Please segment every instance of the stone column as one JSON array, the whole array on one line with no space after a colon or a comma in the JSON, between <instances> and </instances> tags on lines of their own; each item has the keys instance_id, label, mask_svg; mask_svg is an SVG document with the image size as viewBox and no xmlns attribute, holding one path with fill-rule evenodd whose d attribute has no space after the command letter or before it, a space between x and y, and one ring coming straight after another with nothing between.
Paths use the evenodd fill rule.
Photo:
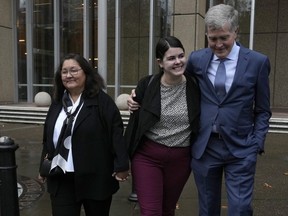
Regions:
<instances>
[{"instance_id":1,"label":"stone column","mask_svg":"<svg viewBox=\"0 0 288 216\"><path fill-rule=\"evenodd\" d=\"M204 18L206 10L206 1L200 0L184 0L182 1L174 1L174 11L172 21L172 35L176 36L181 40L185 48L187 58L191 51L205 47L205 29Z\"/></svg>"},{"instance_id":2,"label":"stone column","mask_svg":"<svg viewBox=\"0 0 288 216\"><path fill-rule=\"evenodd\" d=\"M0 23L0 60L0 93L1 91L0 98L0 103L10 102L14 102L14 87L13 54L13 36L12 32L13 28L12 19L12 1L0 0L0 6L1 4L0 11L1 16Z\"/></svg>"}]
</instances>

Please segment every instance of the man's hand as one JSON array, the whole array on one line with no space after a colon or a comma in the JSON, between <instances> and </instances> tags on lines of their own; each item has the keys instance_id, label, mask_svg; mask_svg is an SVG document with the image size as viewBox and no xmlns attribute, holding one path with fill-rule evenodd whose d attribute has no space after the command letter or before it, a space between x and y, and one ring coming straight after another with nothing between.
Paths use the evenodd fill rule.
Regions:
<instances>
[{"instance_id":1,"label":"man's hand","mask_svg":"<svg viewBox=\"0 0 288 216\"><path fill-rule=\"evenodd\" d=\"M131 113L132 113L140 108L140 104L132 99L134 98L132 97L136 97L135 89L132 89L131 93L127 101L128 108L130 112Z\"/></svg>"}]
</instances>

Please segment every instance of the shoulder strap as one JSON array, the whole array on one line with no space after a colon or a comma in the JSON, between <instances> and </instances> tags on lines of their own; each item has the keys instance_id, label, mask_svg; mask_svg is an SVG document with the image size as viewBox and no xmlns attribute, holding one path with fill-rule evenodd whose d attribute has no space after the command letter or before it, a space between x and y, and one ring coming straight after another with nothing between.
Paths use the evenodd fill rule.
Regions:
<instances>
[{"instance_id":1,"label":"shoulder strap","mask_svg":"<svg viewBox=\"0 0 288 216\"><path fill-rule=\"evenodd\" d=\"M145 89L145 91L143 95L143 99L142 100L144 99L146 91L148 87L151 83L154 78L154 75L151 75L150 79Z\"/></svg>"},{"instance_id":2,"label":"shoulder strap","mask_svg":"<svg viewBox=\"0 0 288 216\"><path fill-rule=\"evenodd\" d=\"M150 78L150 79L147 86L148 87L154 78L154 76L153 74Z\"/></svg>"}]
</instances>

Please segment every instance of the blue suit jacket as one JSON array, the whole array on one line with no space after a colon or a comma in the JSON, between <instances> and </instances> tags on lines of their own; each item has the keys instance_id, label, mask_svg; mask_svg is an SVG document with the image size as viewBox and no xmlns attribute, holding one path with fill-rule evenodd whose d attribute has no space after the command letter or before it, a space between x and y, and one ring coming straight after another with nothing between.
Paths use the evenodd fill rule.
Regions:
<instances>
[{"instance_id":1,"label":"blue suit jacket","mask_svg":"<svg viewBox=\"0 0 288 216\"><path fill-rule=\"evenodd\" d=\"M207 145L210 135L212 131L212 127L217 116L218 128L228 148L233 155L240 158L244 157L253 151L263 152L265 138L269 128L269 118L271 117L270 104L269 76L270 70L270 63L268 57L259 53L246 48L240 45L239 57L233 82L223 101L219 101L213 86L207 75L207 70L211 61L213 54L210 48L202 49L191 53L188 61L187 68L188 72L195 75L199 82L201 93L201 106L200 129L198 138L192 146L192 156L197 159L201 157Z\"/></svg>"}]
</instances>

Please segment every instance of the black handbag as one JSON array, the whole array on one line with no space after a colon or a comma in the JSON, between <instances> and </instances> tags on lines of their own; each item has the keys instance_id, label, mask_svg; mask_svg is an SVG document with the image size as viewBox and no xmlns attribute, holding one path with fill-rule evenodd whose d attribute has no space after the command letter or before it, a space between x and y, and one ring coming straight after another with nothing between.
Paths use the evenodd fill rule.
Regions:
<instances>
[{"instance_id":1,"label":"black handbag","mask_svg":"<svg viewBox=\"0 0 288 216\"><path fill-rule=\"evenodd\" d=\"M42 177L59 176L64 174L64 173L60 167L58 166L56 167L51 170L52 160L51 160L47 158L45 158L42 163L41 167L40 168L40 174Z\"/></svg>"},{"instance_id":2,"label":"black handbag","mask_svg":"<svg viewBox=\"0 0 288 216\"><path fill-rule=\"evenodd\" d=\"M40 174L42 177L46 177L49 176L50 171L51 167L52 161L48 159L44 159L41 165L40 170Z\"/></svg>"}]
</instances>

